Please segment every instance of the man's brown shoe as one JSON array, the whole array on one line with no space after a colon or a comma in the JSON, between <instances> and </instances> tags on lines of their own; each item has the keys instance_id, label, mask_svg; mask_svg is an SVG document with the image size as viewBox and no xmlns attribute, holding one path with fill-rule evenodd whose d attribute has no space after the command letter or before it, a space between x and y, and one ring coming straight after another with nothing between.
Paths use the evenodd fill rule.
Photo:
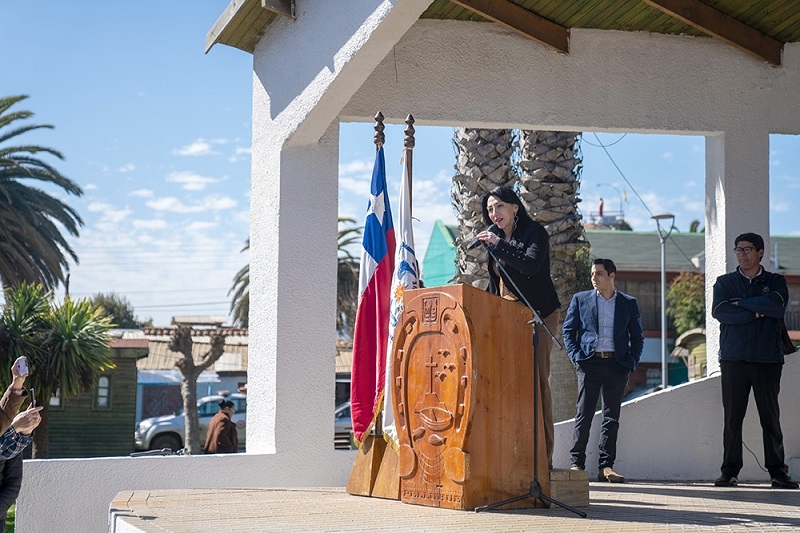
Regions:
<instances>
[{"instance_id":1,"label":"man's brown shoe","mask_svg":"<svg viewBox=\"0 0 800 533\"><path fill-rule=\"evenodd\" d=\"M609 467L603 467L600 471L598 475L598 481L604 482L617 483L625 483L625 478L613 471L613 469Z\"/></svg>"}]
</instances>

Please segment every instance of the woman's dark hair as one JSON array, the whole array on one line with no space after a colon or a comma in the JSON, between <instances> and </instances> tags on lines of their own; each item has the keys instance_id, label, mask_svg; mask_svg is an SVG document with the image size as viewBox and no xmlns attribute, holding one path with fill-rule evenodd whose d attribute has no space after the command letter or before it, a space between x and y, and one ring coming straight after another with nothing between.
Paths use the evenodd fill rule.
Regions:
<instances>
[{"instance_id":1,"label":"woman's dark hair","mask_svg":"<svg viewBox=\"0 0 800 533\"><path fill-rule=\"evenodd\" d=\"M492 223L488 213L487 203L490 196L493 196L505 203L517 205L518 209L517 214L518 222L526 223L532 220L521 201L519 197L511 187L505 186L499 186L486 193L482 199L482 213L487 226Z\"/></svg>"},{"instance_id":2,"label":"woman's dark hair","mask_svg":"<svg viewBox=\"0 0 800 533\"><path fill-rule=\"evenodd\" d=\"M221 399L218 403L220 410L222 409L229 408L235 408L235 404L231 401L230 400Z\"/></svg>"}]
</instances>

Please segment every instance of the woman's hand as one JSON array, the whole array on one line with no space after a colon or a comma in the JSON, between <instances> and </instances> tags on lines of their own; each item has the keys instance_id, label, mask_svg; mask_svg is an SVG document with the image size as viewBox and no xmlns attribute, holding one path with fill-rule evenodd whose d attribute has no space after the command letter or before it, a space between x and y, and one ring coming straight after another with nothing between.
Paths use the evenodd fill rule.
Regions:
<instances>
[{"instance_id":1,"label":"woman's hand","mask_svg":"<svg viewBox=\"0 0 800 533\"><path fill-rule=\"evenodd\" d=\"M494 233L487 231L483 231L476 235L476 239L481 241L485 244L490 244L494 246L498 244L500 240L499 236Z\"/></svg>"}]
</instances>

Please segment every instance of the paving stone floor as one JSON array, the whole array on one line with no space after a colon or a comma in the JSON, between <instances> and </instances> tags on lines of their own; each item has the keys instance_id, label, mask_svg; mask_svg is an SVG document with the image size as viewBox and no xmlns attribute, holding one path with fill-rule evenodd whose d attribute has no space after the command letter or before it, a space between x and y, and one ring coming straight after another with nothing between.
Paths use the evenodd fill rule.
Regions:
<instances>
[{"instance_id":1,"label":"paving stone floor","mask_svg":"<svg viewBox=\"0 0 800 533\"><path fill-rule=\"evenodd\" d=\"M509 511L497 510L480 513L432 508L406 504L396 501L348 495L343 488L250 489L206 490L158 490L121 493L111 507L115 519L112 531L152 533L190 533L211 531L262 532L440 532L447 533L484 532L635 532L671 532L680 531L749 532L800 531L800 491L776 490L765 484L743 484L736 488L716 488L707 483L628 483L619 485L593 482L590 486L590 505L581 509L589 515L585 519L558 507Z\"/></svg>"}]
</instances>

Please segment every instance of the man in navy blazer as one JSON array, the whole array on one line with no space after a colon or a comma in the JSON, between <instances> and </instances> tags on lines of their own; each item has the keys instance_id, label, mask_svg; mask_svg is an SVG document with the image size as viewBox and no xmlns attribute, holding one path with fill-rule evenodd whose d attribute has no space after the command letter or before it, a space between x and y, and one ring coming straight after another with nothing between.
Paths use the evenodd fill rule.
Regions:
<instances>
[{"instance_id":1,"label":"man in navy blazer","mask_svg":"<svg viewBox=\"0 0 800 533\"><path fill-rule=\"evenodd\" d=\"M644 341L640 312L636 299L615 289L616 267L611 259L596 259L592 264L591 278L594 289L575 294L572 299L562 329L566 350L575 367L578 380L578 393L573 444L571 451L571 469L585 470L586 448L596 405L601 392L603 401L603 418L599 449L598 480L616 483L624 482L625 478L613 471L613 467L616 457L616 447L622 398L627 384L629 373L636 369L642 353Z\"/></svg>"}]
</instances>

